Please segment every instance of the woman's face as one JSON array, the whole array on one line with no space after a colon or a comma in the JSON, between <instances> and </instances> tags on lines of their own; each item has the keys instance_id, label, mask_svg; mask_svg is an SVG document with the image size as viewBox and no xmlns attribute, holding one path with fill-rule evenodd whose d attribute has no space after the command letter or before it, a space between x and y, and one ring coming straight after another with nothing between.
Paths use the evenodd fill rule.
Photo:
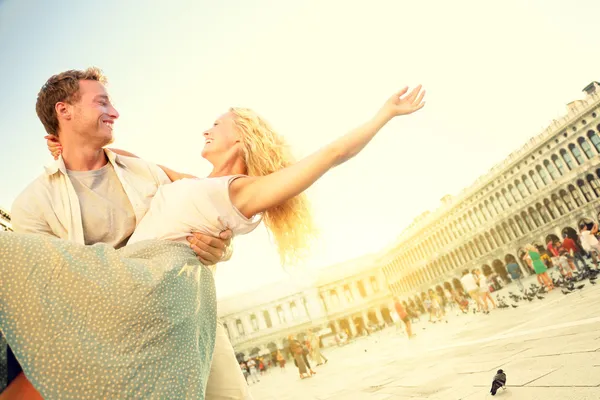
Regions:
<instances>
[{"instance_id":1,"label":"woman's face","mask_svg":"<svg viewBox=\"0 0 600 400\"><path fill-rule=\"evenodd\" d=\"M235 123L235 116L230 112L228 112L216 119L212 127L204 132L205 144L202 152L202 156L209 161L216 159L216 157L224 154L230 151L241 142L241 137Z\"/></svg>"}]
</instances>

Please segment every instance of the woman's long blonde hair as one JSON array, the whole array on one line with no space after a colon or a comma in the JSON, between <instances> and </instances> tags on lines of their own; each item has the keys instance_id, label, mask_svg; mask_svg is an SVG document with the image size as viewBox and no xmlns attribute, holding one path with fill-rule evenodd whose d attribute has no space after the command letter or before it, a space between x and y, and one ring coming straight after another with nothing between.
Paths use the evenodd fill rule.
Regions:
<instances>
[{"instance_id":1,"label":"woman's long blonde hair","mask_svg":"<svg viewBox=\"0 0 600 400\"><path fill-rule=\"evenodd\" d=\"M234 115L235 124L242 136L242 143L243 153L249 176L265 176L292 165L295 161L286 142L282 136L275 132L267 122L253 111L246 108L231 108L230 112ZM316 234L309 203L306 195L302 193L281 204L266 211L263 218L264 223L273 236L283 265L293 264L299 261L306 255L310 245Z\"/></svg>"}]
</instances>

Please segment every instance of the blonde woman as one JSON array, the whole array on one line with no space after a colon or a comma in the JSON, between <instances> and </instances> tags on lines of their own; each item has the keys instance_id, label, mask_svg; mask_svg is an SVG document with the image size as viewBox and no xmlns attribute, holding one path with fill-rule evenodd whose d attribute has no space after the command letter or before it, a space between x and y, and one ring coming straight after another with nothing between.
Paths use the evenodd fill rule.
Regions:
<instances>
[{"instance_id":1,"label":"blonde woman","mask_svg":"<svg viewBox=\"0 0 600 400\"><path fill-rule=\"evenodd\" d=\"M548 291L554 289L553 283L551 279L548 275L546 266L542 260L539 252L537 248L531 244L525 245L525 251L527 251L527 256L531 261L531 265L535 272L538 278L538 281L545 286Z\"/></svg>"},{"instance_id":2,"label":"blonde woman","mask_svg":"<svg viewBox=\"0 0 600 400\"><path fill-rule=\"evenodd\" d=\"M0 233L0 327L29 380L43 398L78 399L114 398L143 398L204 399L207 379L213 358L216 324L216 298L212 271L201 265L186 239L193 230L217 235L228 227L235 236L250 233L262 220L273 235L283 263L292 262L305 254L314 232L307 200L302 193L330 169L347 161L359 153L385 124L396 116L410 114L422 108L424 94L420 86L408 93L406 88L392 96L371 120L297 163L292 158L282 137L275 132L266 121L249 109L233 108L217 119L211 128L204 132L205 142L201 155L213 164L213 170L208 178L199 179L163 168L174 183L161 186L153 198L148 211L138 223L127 245L117 250L105 244L86 246L48 236ZM231 350L232 373L242 374ZM52 149L56 153L62 151L58 146Z\"/></svg>"}]
</instances>

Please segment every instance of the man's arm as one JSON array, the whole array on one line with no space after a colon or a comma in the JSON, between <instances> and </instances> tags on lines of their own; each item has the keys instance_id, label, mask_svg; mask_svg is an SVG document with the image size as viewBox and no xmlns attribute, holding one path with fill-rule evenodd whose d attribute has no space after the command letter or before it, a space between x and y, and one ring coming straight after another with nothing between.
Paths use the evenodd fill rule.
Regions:
<instances>
[{"instance_id":1,"label":"man's arm","mask_svg":"<svg viewBox=\"0 0 600 400\"><path fill-rule=\"evenodd\" d=\"M43 234L57 237L42 214L39 207L36 207L36 204L31 202L25 202L20 196L13 204L11 212L11 222L13 230L17 233Z\"/></svg>"},{"instance_id":2,"label":"man's arm","mask_svg":"<svg viewBox=\"0 0 600 400\"><path fill-rule=\"evenodd\" d=\"M172 182L182 179L187 178L198 178L195 176L190 174L180 173L173 170L167 167L161 165L155 164L162 169ZM139 158L138 156L125 150L111 148L107 149L115 153L123 156L135 158Z\"/></svg>"}]
</instances>

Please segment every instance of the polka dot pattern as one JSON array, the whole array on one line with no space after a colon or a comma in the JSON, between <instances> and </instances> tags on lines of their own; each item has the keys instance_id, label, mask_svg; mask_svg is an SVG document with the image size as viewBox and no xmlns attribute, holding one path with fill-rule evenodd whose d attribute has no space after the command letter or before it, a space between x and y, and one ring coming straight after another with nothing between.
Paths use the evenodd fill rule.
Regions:
<instances>
[{"instance_id":1,"label":"polka dot pattern","mask_svg":"<svg viewBox=\"0 0 600 400\"><path fill-rule=\"evenodd\" d=\"M51 237L0 232L0 327L28 378L45 399L203 399L215 342L216 320L216 298L213 273L199 262L186 244L154 240L144 241L116 250L104 244L85 246Z\"/></svg>"}]
</instances>

